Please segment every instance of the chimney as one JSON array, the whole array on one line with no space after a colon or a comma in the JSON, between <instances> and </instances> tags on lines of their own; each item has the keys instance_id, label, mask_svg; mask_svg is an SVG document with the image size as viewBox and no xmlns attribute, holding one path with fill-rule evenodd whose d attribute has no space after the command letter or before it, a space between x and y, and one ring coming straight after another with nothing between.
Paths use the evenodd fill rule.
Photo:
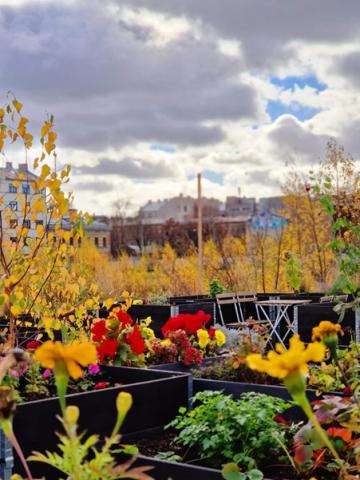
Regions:
<instances>
[{"instance_id":1,"label":"chimney","mask_svg":"<svg viewBox=\"0 0 360 480\"><path fill-rule=\"evenodd\" d=\"M28 168L27 163L19 163L18 168L19 171L26 172L28 171Z\"/></svg>"},{"instance_id":2,"label":"chimney","mask_svg":"<svg viewBox=\"0 0 360 480\"><path fill-rule=\"evenodd\" d=\"M5 166L6 170L11 170L12 168L12 162L6 162L6 168Z\"/></svg>"}]
</instances>

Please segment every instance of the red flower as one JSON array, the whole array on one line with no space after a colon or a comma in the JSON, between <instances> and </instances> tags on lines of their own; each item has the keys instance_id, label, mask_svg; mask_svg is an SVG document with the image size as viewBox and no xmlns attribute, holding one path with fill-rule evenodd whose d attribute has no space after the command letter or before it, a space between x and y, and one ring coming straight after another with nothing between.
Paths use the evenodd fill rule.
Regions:
<instances>
[{"instance_id":1,"label":"red flower","mask_svg":"<svg viewBox=\"0 0 360 480\"><path fill-rule=\"evenodd\" d=\"M92 325L91 331L92 335L92 340L95 342L101 342L103 338L109 331L107 327L106 328L106 324L105 320L100 320L98 321Z\"/></svg>"},{"instance_id":2,"label":"red flower","mask_svg":"<svg viewBox=\"0 0 360 480\"><path fill-rule=\"evenodd\" d=\"M119 310L116 315L120 323L120 328L123 329L124 329L132 325L133 323L133 321L130 315L126 313L121 310Z\"/></svg>"},{"instance_id":3,"label":"red flower","mask_svg":"<svg viewBox=\"0 0 360 480\"><path fill-rule=\"evenodd\" d=\"M209 336L211 339L214 338L215 332L216 332L216 328L212 326L213 327L210 327L208 331L209 335Z\"/></svg>"},{"instance_id":4,"label":"red flower","mask_svg":"<svg viewBox=\"0 0 360 480\"><path fill-rule=\"evenodd\" d=\"M210 321L211 315L207 314L202 311L199 311L195 314L180 314L175 317L170 318L163 326L161 330L165 337L168 331L184 330L188 335L195 334L197 330L201 329Z\"/></svg>"},{"instance_id":5,"label":"red flower","mask_svg":"<svg viewBox=\"0 0 360 480\"><path fill-rule=\"evenodd\" d=\"M201 364L203 357L201 351L193 347L190 347L183 351L183 363L187 366L189 366L195 364Z\"/></svg>"},{"instance_id":6,"label":"red flower","mask_svg":"<svg viewBox=\"0 0 360 480\"><path fill-rule=\"evenodd\" d=\"M104 358L113 359L115 356L118 348L118 344L117 340L105 338L99 346L97 346L97 352L99 359L100 362L102 362L106 359Z\"/></svg>"},{"instance_id":7,"label":"red flower","mask_svg":"<svg viewBox=\"0 0 360 480\"><path fill-rule=\"evenodd\" d=\"M133 331L131 332L126 335L126 340L130 347L133 352L137 355L143 354L146 348L145 343L141 335L141 333L137 324L135 324L134 328L133 326Z\"/></svg>"},{"instance_id":8,"label":"red flower","mask_svg":"<svg viewBox=\"0 0 360 480\"><path fill-rule=\"evenodd\" d=\"M27 342L26 346L24 347L28 350L36 350L41 344L40 342L33 340L35 341L31 341Z\"/></svg>"},{"instance_id":9,"label":"red flower","mask_svg":"<svg viewBox=\"0 0 360 480\"><path fill-rule=\"evenodd\" d=\"M99 383L95 384L94 389L98 390L99 389L103 389L109 387L109 382L103 381L101 382L97 382Z\"/></svg>"}]
</instances>

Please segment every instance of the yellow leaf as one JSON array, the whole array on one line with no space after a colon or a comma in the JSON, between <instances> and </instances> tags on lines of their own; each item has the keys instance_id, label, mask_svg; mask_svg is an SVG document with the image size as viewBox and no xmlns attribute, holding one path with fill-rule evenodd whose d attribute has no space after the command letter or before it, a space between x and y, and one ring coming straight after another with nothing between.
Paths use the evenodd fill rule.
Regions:
<instances>
[{"instance_id":1,"label":"yellow leaf","mask_svg":"<svg viewBox=\"0 0 360 480\"><path fill-rule=\"evenodd\" d=\"M37 225L36 230L37 235L38 237L42 237L44 233L44 226L42 225Z\"/></svg>"},{"instance_id":2,"label":"yellow leaf","mask_svg":"<svg viewBox=\"0 0 360 480\"><path fill-rule=\"evenodd\" d=\"M41 136L42 138L46 136L49 131L52 127L52 125L49 121L45 121L41 129Z\"/></svg>"},{"instance_id":3,"label":"yellow leaf","mask_svg":"<svg viewBox=\"0 0 360 480\"><path fill-rule=\"evenodd\" d=\"M0 110L0 123L2 123L4 118L5 113L3 109L1 107Z\"/></svg>"},{"instance_id":4,"label":"yellow leaf","mask_svg":"<svg viewBox=\"0 0 360 480\"><path fill-rule=\"evenodd\" d=\"M43 179L47 177L50 173L51 169L50 169L49 165L45 164L42 166L41 173L41 178Z\"/></svg>"},{"instance_id":5,"label":"yellow leaf","mask_svg":"<svg viewBox=\"0 0 360 480\"><path fill-rule=\"evenodd\" d=\"M22 314L22 310L19 306L15 305L12 305L10 308L11 313L15 316L18 316L21 312Z\"/></svg>"},{"instance_id":6,"label":"yellow leaf","mask_svg":"<svg viewBox=\"0 0 360 480\"><path fill-rule=\"evenodd\" d=\"M18 113L20 113L21 109L23 108L23 104L17 100L15 98L12 103Z\"/></svg>"},{"instance_id":7,"label":"yellow leaf","mask_svg":"<svg viewBox=\"0 0 360 480\"><path fill-rule=\"evenodd\" d=\"M107 299L103 302L104 306L108 309L111 308L111 307L114 303L114 298L111 298L111 297Z\"/></svg>"},{"instance_id":8,"label":"yellow leaf","mask_svg":"<svg viewBox=\"0 0 360 480\"><path fill-rule=\"evenodd\" d=\"M50 154L55 148L55 144L54 144L50 142L45 142L45 149L48 155L50 155Z\"/></svg>"},{"instance_id":9,"label":"yellow leaf","mask_svg":"<svg viewBox=\"0 0 360 480\"><path fill-rule=\"evenodd\" d=\"M54 143L57 138L57 134L54 132L49 132L48 135L48 142L50 143Z\"/></svg>"}]
</instances>

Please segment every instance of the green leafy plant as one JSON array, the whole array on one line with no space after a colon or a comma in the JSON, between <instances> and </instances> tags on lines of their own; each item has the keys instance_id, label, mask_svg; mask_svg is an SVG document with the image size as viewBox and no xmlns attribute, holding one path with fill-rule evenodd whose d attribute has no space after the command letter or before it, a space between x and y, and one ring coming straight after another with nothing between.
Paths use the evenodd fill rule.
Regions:
<instances>
[{"instance_id":1,"label":"green leafy plant","mask_svg":"<svg viewBox=\"0 0 360 480\"><path fill-rule=\"evenodd\" d=\"M209 284L209 296L213 299L215 299L217 294L221 294L222 293L226 290L217 278L215 278L211 280Z\"/></svg>"},{"instance_id":2,"label":"green leafy plant","mask_svg":"<svg viewBox=\"0 0 360 480\"><path fill-rule=\"evenodd\" d=\"M222 475L225 480L262 480L264 477L262 472L257 469L253 469L246 472L241 472L238 466L234 463L228 463L223 466L222 471Z\"/></svg>"},{"instance_id":3,"label":"green leafy plant","mask_svg":"<svg viewBox=\"0 0 360 480\"><path fill-rule=\"evenodd\" d=\"M85 439L84 434L77 434L77 423L79 415L79 409L74 406L67 406L64 417L60 419L66 435L59 435L59 446L60 453L46 451L46 454L35 452L27 460L45 463L56 468L74 480L111 480L124 478L142 480L152 480L145 472L153 467L144 466L131 468L136 458L133 456L123 464L115 464L114 455L120 452L135 455L138 449L133 448L114 448L120 442L119 430L131 405L131 396L125 392L121 392L117 400L118 415L114 429L110 437L106 439L102 447L98 450L99 436L92 435Z\"/></svg>"},{"instance_id":4,"label":"green leafy plant","mask_svg":"<svg viewBox=\"0 0 360 480\"><path fill-rule=\"evenodd\" d=\"M337 350L337 358L329 362L322 362L321 365L314 365L310 367L309 384L312 388L316 388L319 393L334 391L340 391L347 387L352 391L356 392L360 384L360 351L359 346L354 340L348 348L340 349Z\"/></svg>"},{"instance_id":5,"label":"green leafy plant","mask_svg":"<svg viewBox=\"0 0 360 480\"><path fill-rule=\"evenodd\" d=\"M260 467L271 456L278 457L282 450L278 443L274 442L274 435L280 438L282 442L286 442L290 433L296 430L295 426L289 426L275 422L274 417L290 407L292 404L283 400L262 394L250 393L243 394L239 400L235 400L219 391L208 391L199 393L192 399L195 406L192 410L180 409L180 414L166 428L172 427L179 431L175 442L187 447L197 454L201 460L206 460L211 466L218 467L228 461L233 461L245 471Z\"/></svg>"},{"instance_id":6,"label":"green leafy plant","mask_svg":"<svg viewBox=\"0 0 360 480\"><path fill-rule=\"evenodd\" d=\"M285 267L286 280L296 294L299 292L304 278L304 274L302 266L299 257L291 252L287 252L285 256L286 260Z\"/></svg>"}]
</instances>

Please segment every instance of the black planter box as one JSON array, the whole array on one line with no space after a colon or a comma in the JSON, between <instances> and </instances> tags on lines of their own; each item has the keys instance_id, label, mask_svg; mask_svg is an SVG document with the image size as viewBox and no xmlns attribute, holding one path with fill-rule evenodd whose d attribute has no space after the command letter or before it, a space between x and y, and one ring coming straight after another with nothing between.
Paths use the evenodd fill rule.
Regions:
<instances>
[{"instance_id":1,"label":"black planter box","mask_svg":"<svg viewBox=\"0 0 360 480\"><path fill-rule=\"evenodd\" d=\"M149 457L139 455L134 465L137 466L144 465L151 466L154 468L147 473L155 479L159 480L223 480L220 470L191 465L183 463L171 462L163 460L159 460Z\"/></svg>"},{"instance_id":2,"label":"black planter box","mask_svg":"<svg viewBox=\"0 0 360 480\"><path fill-rule=\"evenodd\" d=\"M172 420L176 415L180 406L187 405L189 393L188 388L188 381L189 375L143 369L120 367L103 367L107 369L112 381L122 383L121 386L70 395L67 398L67 405L77 405L80 409L79 430L91 434L95 433L105 437L111 433L116 419L116 397L121 390L131 393L133 397L133 405L122 427L122 433L138 432L164 425ZM14 419L14 430L26 458L34 449L42 452L46 450L55 451L57 443L56 431L61 431L61 425L56 417L60 412L58 397L19 404ZM36 476L47 475L47 466L36 462L31 464L32 473ZM14 471L23 474L22 468L16 456ZM45 478L57 478L52 475Z\"/></svg>"},{"instance_id":3,"label":"black planter box","mask_svg":"<svg viewBox=\"0 0 360 480\"><path fill-rule=\"evenodd\" d=\"M206 390L220 390L227 394L231 394L235 399L239 398L242 393L255 392L273 396L289 401L292 399L285 386L269 385L255 384L236 382L216 380L196 378L193 378L192 390L194 395L199 392ZM311 401L321 398L316 395L316 391L308 388L307 393L307 398Z\"/></svg>"},{"instance_id":4,"label":"black planter box","mask_svg":"<svg viewBox=\"0 0 360 480\"><path fill-rule=\"evenodd\" d=\"M214 300L207 295L195 295L193 296L181 296L169 297L169 303L172 305L181 305L190 303L198 303L213 302Z\"/></svg>"},{"instance_id":5,"label":"black planter box","mask_svg":"<svg viewBox=\"0 0 360 480\"><path fill-rule=\"evenodd\" d=\"M335 304L315 304L304 305L300 305L297 310L298 312L298 330L301 340L307 343L311 341L312 331L313 327L317 326L322 320L328 320L338 324L339 316L333 309ZM356 327L356 312L350 309L346 311L343 321L341 322L341 326L344 331L344 336L339 336L339 344L343 346L349 345L351 338L355 336L357 330Z\"/></svg>"},{"instance_id":6,"label":"black planter box","mask_svg":"<svg viewBox=\"0 0 360 480\"><path fill-rule=\"evenodd\" d=\"M152 318L152 322L150 326L154 331L155 335L158 337L162 337L161 328L167 321L171 316L171 305L132 305L128 311L129 315L131 316L134 321L144 319L150 316Z\"/></svg>"}]
</instances>

